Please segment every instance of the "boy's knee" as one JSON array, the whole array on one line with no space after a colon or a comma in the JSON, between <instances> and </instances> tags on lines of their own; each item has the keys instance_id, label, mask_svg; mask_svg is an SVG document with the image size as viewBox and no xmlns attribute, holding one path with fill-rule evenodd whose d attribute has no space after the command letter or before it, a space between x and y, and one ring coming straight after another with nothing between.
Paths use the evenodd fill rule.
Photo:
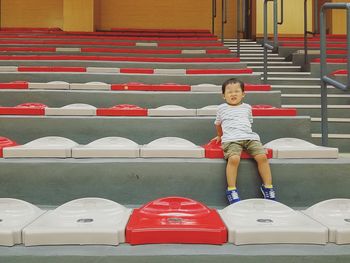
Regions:
<instances>
[{"instance_id":1,"label":"boy's knee","mask_svg":"<svg viewBox=\"0 0 350 263\"><path fill-rule=\"evenodd\" d=\"M236 155L233 155L228 158L228 163L232 165L238 165L240 161L240 156Z\"/></svg>"},{"instance_id":2,"label":"boy's knee","mask_svg":"<svg viewBox=\"0 0 350 263\"><path fill-rule=\"evenodd\" d=\"M254 156L254 159L258 162L268 162L268 158L267 158L266 154L261 154Z\"/></svg>"}]
</instances>

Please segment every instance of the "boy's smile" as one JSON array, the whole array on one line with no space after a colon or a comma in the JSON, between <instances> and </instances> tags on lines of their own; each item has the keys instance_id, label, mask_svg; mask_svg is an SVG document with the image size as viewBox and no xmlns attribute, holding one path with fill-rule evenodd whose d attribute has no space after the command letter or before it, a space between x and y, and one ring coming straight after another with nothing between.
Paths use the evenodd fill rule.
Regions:
<instances>
[{"instance_id":1,"label":"boy's smile","mask_svg":"<svg viewBox=\"0 0 350 263\"><path fill-rule=\"evenodd\" d=\"M235 84L230 84L226 86L225 92L223 95L223 97L228 104L234 106L240 105L245 95L245 94L242 90L239 83L233 83Z\"/></svg>"}]
</instances>

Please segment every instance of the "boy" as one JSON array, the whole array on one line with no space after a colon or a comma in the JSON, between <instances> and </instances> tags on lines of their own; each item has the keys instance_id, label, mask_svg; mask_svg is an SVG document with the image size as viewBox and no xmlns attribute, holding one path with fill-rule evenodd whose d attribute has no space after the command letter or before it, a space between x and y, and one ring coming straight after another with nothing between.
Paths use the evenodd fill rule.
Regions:
<instances>
[{"instance_id":1,"label":"boy","mask_svg":"<svg viewBox=\"0 0 350 263\"><path fill-rule=\"evenodd\" d=\"M263 147L260 141L259 135L253 132L251 128L251 123L253 122L251 106L242 102L245 95L244 90L244 83L237 79L233 78L224 82L222 86L223 99L227 102L220 105L219 104L215 123L217 133L216 142L222 142L222 146L225 158L227 160L226 175L227 183L228 187L226 191L227 200L230 204L241 201L236 186L237 172L240 160L241 151L244 149L251 155L252 155L257 163L259 174L264 182L260 188L263 194L265 199L275 200L275 192L272 183L272 178L269 163Z\"/></svg>"}]
</instances>

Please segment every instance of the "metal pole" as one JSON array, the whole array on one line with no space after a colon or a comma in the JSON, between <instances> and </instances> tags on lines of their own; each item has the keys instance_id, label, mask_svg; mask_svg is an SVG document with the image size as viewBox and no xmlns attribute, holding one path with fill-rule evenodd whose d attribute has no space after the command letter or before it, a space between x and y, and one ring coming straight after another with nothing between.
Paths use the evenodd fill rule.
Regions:
<instances>
[{"instance_id":1,"label":"metal pole","mask_svg":"<svg viewBox=\"0 0 350 263\"><path fill-rule=\"evenodd\" d=\"M278 46L278 11L277 7L278 9L278 4L277 0L274 0L273 3L274 20L274 48L276 49Z\"/></svg>"},{"instance_id":2,"label":"metal pole","mask_svg":"<svg viewBox=\"0 0 350 263\"><path fill-rule=\"evenodd\" d=\"M264 28L264 82L266 85L267 81L267 47L266 45L268 40L267 33L268 28L267 27L267 4L268 0L264 0L264 10L263 8L264 16L264 22L263 20Z\"/></svg>"},{"instance_id":3,"label":"metal pole","mask_svg":"<svg viewBox=\"0 0 350 263\"><path fill-rule=\"evenodd\" d=\"M214 34L215 30L215 26L216 10L216 0L212 0L212 34Z\"/></svg>"},{"instance_id":4,"label":"metal pole","mask_svg":"<svg viewBox=\"0 0 350 263\"><path fill-rule=\"evenodd\" d=\"M314 0L314 30L313 30L315 34L318 34L319 33L318 20L318 0Z\"/></svg>"},{"instance_id":5,"label":"metal pole","mask_svg":"<svg viewBox=\"0 0 350 263\"><path fill-rule=\"evenodd\" d=\"M320 38L321 46L320 44L321 65L320 63L321 68L321 118L322 140L322 145L327 147L328 143L328 126L327 105L327 84L326 82L322 80L323 77L327 75L326 62L326 37L325 10L324 5L321 9L320 18Z\"/></svg>"},{"instance_id":6,"label":"metal pole","mask_svg":"<svg viewBox=\"0 0 350 263\"><path fill-rule=\"evenodd\" d=\"M308 62L308 49L307 30L307 18L308 20L307 11L307 0L304 0L304 66L306 66Z\"/></svg>"},{"instance_id":7,"label":"metal pole","mask_svg":"<svg viewBox=\"0 0 350 263\"><path fill-rule=\"evenodd\" d=\"M221 36L221 40L223 44L224 42L224 25L226 22L226 0L222 0L222 26L221 31L222 29Z\"/></svg>"},{"instance_id":8,"label":"metal pole","mask_svg":"<svg viewBox=\"0 0 350 263\"><path fill-rule=\"evenodd\" d=\"M240 0L236 0L237 4L236 16L237 20L237 25L236 29L237 39L236 53L237 57L240 57L240 26L241 28L240 21Z\"/></svg>"}]
</instances>

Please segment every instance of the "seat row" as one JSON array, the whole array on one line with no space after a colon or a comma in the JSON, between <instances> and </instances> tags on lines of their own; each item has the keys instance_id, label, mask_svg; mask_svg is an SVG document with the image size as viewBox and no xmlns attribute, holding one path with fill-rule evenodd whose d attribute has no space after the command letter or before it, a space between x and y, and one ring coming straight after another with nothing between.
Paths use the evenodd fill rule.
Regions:
<instances>
[{"instance_id":1,"label":"seat row","mask_svg":"<svg viewBox=\"0 0 350 263\"><path fill-rule=\"evenodd\" d=\"M22 243L26 246L84 244L115 245L126 242L132 245L162 243L223 244L228 242L236 245L253 244L285 243L302 244L325 244L329 242L340 244L350 244L350 199L331 199L320 202L302 211L297 211L279 202L262 199L248 199L231 205L221 210L212 209L201 203L192 199L182 197L172 196L157 199L133 210L111 200L99 198L83 198L70 201L52 210L45 211L27 202L18 199L0 198L0 245L9 246Z\"/></svg>"},{"instance_id":2,"label":"seat row","mask_svg":"<svg viewBox=\"0 0 350 263\"><path fill-rule=\"evenodd\" d=\"M11 107L4 107L0 106L0 115L35 115L58 116L152 116L168 116L166 117L175 116L215 116L217 111L217 105L206 106L199 109L190 109L176 105L166 105L151 109L143 108L136 105L126 104L121 104L106 108L97 108L94 106L87 104L71 104L61 107L49 107L44 104L38 103L26 103ZM297 112L295 108L279 108L269 105L252 105L252 112L253 116L296 116Z\"/></svg>"},{"instance_id":3,"label":"seat row","mask_svg":"<svg viewBox=\"0 0 350 263\"><path fill-rule=\"evenodd\" d=\"M24 158L28 157L47 158L109 158L113 157L144 158L171 158L175 157L180 158L223 158L223 152L221 148L221 143L213 140L203 146L199 146L187 140L177 137L165 137L154 140L149 143L144 145L140 145L129 139L121 137L107 137L96 140L86 145L81 145L69 139L62 137L49 136L37 139L22 145L17 145L17 143L5 137L0 137L0 157L9 158ZM268 158L338 158L338 149L329 147L317 146L304 140L293 138L280 138L264 144ZM243 151L241 158L253 158Z\"/></svg>"},{"instance_id":4,"label":"seat row","mask_svg":"<svg viewBox=\"0 0 350 263\"><path fill-rule=\"evenodd\" d=\"M146 74L169 75L182 75L205 74L252 74L253 70L248 68L238 69L240 68L230 69L164 69L142 68L117 68L95 67L79 67L57 66L0 66L0 72L71 72L94 73L111 73L118 74L116 73L129 74Z\"/></svg>"},{"instance_id":5,"label":"seat row","mask_svg":"<svg viewBox=\"0 0 350 263\"><path fill-rule=\"evenodd\" d=\"M207 84L206 83L195 85L184 85L173 83L153 84L149 84L137 82L133 82L117 84L109 84L102 82L73 83L69 83L64 81L53 81L45 83L36 83L24 81L12 81L14 82L0 83L0 89L26 89L59 90L102 90L125 91L181 91L204 92L217 92L221 93L221 85ZM271 85L267 84L251 84L245 83L245 91L271 91Z\"/></svg>"}]
</instances>

